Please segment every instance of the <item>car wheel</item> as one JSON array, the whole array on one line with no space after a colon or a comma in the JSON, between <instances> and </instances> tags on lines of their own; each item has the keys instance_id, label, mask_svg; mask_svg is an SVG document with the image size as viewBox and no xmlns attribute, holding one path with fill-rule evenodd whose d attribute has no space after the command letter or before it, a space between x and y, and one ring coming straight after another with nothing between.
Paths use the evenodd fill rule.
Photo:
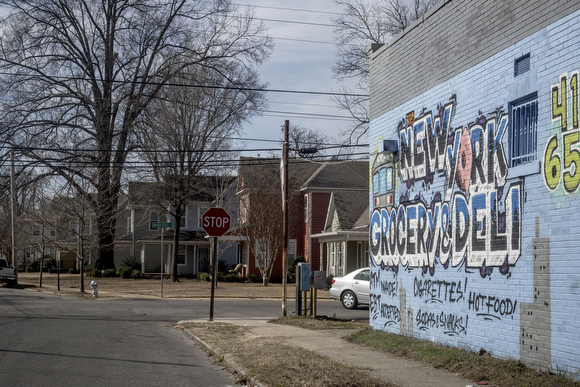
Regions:
<instances>
[{"instance_id":1,"label":"car wheel","mask_svg":"<svg viewBox=\"0 0 580 387\"><path fill-rule=\"evenodd\" d=\"M356 295L351 291L346 291L342 294L341 299L341 301L344 308L348 309L352 309L357 307L358 303Z\"/></svg>"}]
</instances>

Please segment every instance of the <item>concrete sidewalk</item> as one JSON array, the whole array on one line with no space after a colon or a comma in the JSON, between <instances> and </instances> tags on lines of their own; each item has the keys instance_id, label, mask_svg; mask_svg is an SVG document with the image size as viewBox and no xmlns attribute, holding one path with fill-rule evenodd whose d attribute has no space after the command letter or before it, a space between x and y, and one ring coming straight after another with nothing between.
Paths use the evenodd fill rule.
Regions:
<instances>
[{"instance_id":1,"label":"concrete sidewalk","mask_svg":"<svg viewBox=\"0 0 580 387\"><path fill-rule=\"evenodd\" d=\"M301 347L351 366L368 368L371 376L405 387L422 387L426 386L459 387L471 386L477 384L454 374L427 366L419 362L402 358L346 341L343 337L350 334L353 330L312 330L304 329L293 326L269 323L269 318L214 319L214 323L225 323L248 327L252 335L278 340L285 343ZM209 345L201 340L192 332L185 330L189 335L198 341L209 350L213 350ZM183 321L179 323L208 323L207 319ZM244 373L243 369L238 371ZM226 355L225 360L229 361Z\"/></svg>"}]
</instances>

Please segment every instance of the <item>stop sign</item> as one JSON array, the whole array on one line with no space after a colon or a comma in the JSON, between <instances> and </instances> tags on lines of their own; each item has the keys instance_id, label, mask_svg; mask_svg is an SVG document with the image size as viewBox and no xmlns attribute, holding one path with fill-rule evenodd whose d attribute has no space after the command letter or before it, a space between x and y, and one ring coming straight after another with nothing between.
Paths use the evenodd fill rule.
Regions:
<instances>
[{"instance_id":1,"label":"stop sign","mask_svg":"<svg viewBox=\"0 0 580 387\"><path fill-rule=\"evenodd\" d=\"M207 232L209 236L213 237L217 237L222 236L230 229L230 215L222 208L214 207L205 212L202 217L202 225L203 229Z\"/></svg>"}]
</instances>

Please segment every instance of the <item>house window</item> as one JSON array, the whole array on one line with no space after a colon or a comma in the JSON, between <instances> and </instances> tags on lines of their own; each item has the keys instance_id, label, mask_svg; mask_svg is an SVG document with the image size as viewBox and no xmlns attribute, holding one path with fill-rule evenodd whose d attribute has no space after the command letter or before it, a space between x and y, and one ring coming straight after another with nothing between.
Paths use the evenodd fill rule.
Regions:
<instances>
[{"instance_id":1,"label":"house window","mask_svg":"<svg viewBox=\"0 0 580 387\"><path fill-rule=\"evenodd\" d=\"M34 260L35 258L35 250L33 246L27 246L25 250L25 255L27 262L30 260Z\"/></svg>"},{"instance_id":2,"label":"house window","mask_svg":"<svg viewBox=\"0 0 580 387\"><path fill-rule=\"evenodd\" d=\"M263 245L267 243L266 241L260 241L256 243L256 257L259 269L260 268L264 268L266 265L269 255L269 245L266 250L263 249Z\"/></svg>"},{"instance_id":3,"label":"house window","mask_svg":"<svg viewBox=\"0 0 580 387\"><path fill-rule=\"evenodd\" d=\"M365 267L369 265L368 242L358 242L357 245L357 268Z\"/></svg>"},{"instance_id":4,"label":"house window","mask_svg":"<svg viewBox=\"0 0 580 387\"><path fill-rule=\"evenodd\" d=\"M187 208L185 212L183 215L180 219L180 229L184 229L186 228L187 210Z\"/></svg>"},{"instance_id":5,"label":"house window","mask_svg":"<svg viewBox=\"0 0 580 387\"><path fill-rule=\"evenodd\" d=\"M149 229L152 230L157 230L157 228L155 227L153 227L153 223L155 223L159 222L159 213L157 212L151 212L150 214L150 218Z\"/></svg>"},{"instance_id":6,"label":"house window","mask_svg":"<svg viewBox=\"0 0 580 387\"><path fill-rule=\"evenodd\" d=\"M307 193L305 196L304 194L304 222L308 222L308 211L309 197Z\"/></svg>"},{"instance_id":7,"label":"house window","mask_svg":"<svg viewBox=\"0 0 580 387\"><path fill-rule=\"evenodd\" d=\"M510 160L510 166L513 167L533 161L537 159L536 149L537 145L537 126L538 108L537 93L509 104L510 110Z\"/></svg>"},{"instance_id":8,"label":"house window","mask_svg":"<svg viewBox=\"0 0 580 387\"><path fill-rule=\"evenodd\" d=\"M516 77L530 70L530 55L529 53L519 58L514 61L514 76Z\"/></svg>"},{"instance_id":9,"label":"house window","mask_svg":"<svg viewBox=\"0 0 580 387\"><path fill-rule=\"evenodd\" d=\"M69 237L76 237L77 235L77 227L78 225L76 221L71 220L70 222L69 220Z\"/></svg>"},{"instance_id":10,"label":"house window","mask_svg":"<svg viewBox=\"0 0 580 387\"><path fill-rule=\"evenodd\" d=\"M40 225L35 224L32 228L33 234L35 236L40 236L41 234L41 229Z\"/></svg>"},{"instance_id":11,"label":"house window","mask_svg":"<svg viewBox=\"0 0 580 387\"><path fill-rule=\"evenodd\" d=\"M49 252L48 254L50 258L55 259L56 259L56 249L54 248L49 248Z\"/></svg>"},{"instance_id":12,"label":"house window","mask_svg":"<svg viewBox=\"0 0 580 387\"><path fill-rule=\"evenodd\" d=\"M86 219L85 221L84 219L83 226L84 230L83 231L85 235L89 235L91 232L91 219Z\"/></svg>"},{"instance_id":13,"label":"house window","mask_svg":"<svg viewBox=\"0 0 580 387\"><path fill-rule=\"evenodd\" d=\"M294 239L290 239L292 240L288 240L287 255L287 264L290 265L296 258L296 249L297 241Z\"/></svg>"},{"instance_id":14,"label":"house window","mask_svg":"<svg viewBox=\"0 0 580 387\"><path fill-rule=\"evenodd\" d=\"M186 249L184 245L180 245L178 246L177 257L177 264L180 265L185 265L186 263Z\"/></svg>"},{"instance_id":15,"label":"house window","mask_svg":"<svg viewBox=\"0 0 580 387\"><path fill-rule=\"evenodd\" d=\"M56 237L56 228L54 226L50 226L49 229L49 236L52 237Z\"/></svg>"},{"instance_id":16,"label":"house window","mask_svg":"<svg viewBox=\"0 0 580 387\"><path fill-rule=\"evenodd\" d=\"M132 218L133 217L129 216L127 218L127 233L131 233L133 231Z\"/></svg>"},{"instance_id":17,"label":"house window","mask_svg":"<svg viewBox=\"0 0 580 387\"><path fill-rule=\"evenodd\" d=\"M90 264L92 261L92 252L90 248L85 247L82 251L82 256L84 264Z\"/></svg>"}]
</instances>

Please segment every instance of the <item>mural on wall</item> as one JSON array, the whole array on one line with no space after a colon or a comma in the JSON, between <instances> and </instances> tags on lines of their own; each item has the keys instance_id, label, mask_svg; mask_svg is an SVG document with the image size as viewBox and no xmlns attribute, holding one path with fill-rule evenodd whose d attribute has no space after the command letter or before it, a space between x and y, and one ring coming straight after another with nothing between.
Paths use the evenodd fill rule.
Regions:
<instances>
[{"instance_id":1,"label":"mural on wall","mask_svg":"<svg viewBox=\"0 0 580 387\"><path fill-rule=\"evenodd\" d=\"M482 276L489 275L495 266L506 275L521 255L521 236L522 188L520 180L507 185L508 165L502 140L508 129L508 114L499 109L489 115L479 114L469 125L453 128L451 123L456 105L455 95L448 103L438 106L435 112L409 113L398 125L399 147L397 177L407 188L394 202L399 205L375 205L370 220L371 234L370 238L371 252L376 264L386 267L402 266L428 268L432 274L438 261L444 269L464 265L469 268L479 268ZM373 172L381 167L377 165L378 155L373 163ZM373 176L373 193L377 181ZM388 158L381 156L388 164Z\"/></svg>"},{"instance_id":2,"label":"mural on wall","mask_svg":"<svg viewBox=\"0 0 580 387\"><path fill-rule=\"evenodd\" d=\"M551 116L554 134L548 139L546 144L542 170L545 183L550 191L564 191L564 195L577 193L580 183L580 142L579 119L579 103L578 86L579 70L560 75L559 82L551 86Z\"/></svg>"}]
</instances>

